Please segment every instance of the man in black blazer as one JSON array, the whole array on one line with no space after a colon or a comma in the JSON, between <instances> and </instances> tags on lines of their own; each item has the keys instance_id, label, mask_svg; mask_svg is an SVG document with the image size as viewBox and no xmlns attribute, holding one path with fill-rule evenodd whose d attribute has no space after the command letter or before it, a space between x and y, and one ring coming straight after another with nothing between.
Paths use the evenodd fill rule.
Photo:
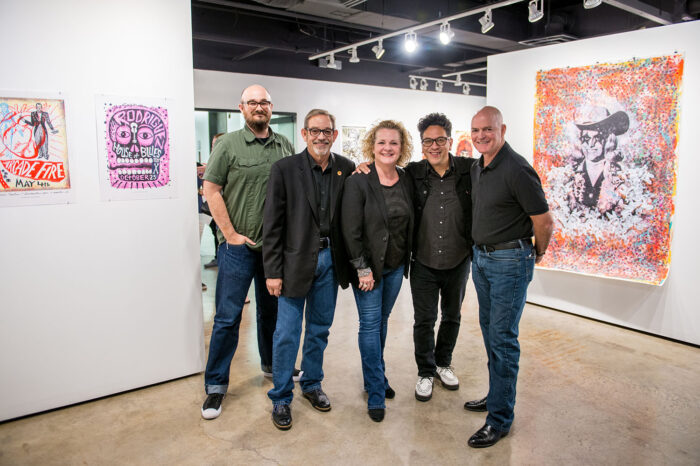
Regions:
<instances>
[{"instance_id":1,"label":"man in black blazer","mask_svg":"<svg viewBox=\"0 0 700 466\"><path fill-rule=\"evenodd\" d=\"M304 308L306 303L305 330L300 385L304 396L318 411L330 411L331 404L321 387L323 376L323 356L334 314L339 283L344 288L348 287L349 265L340 227L340 208L344 181L354 171L355 163L340 155L331 153L331 147L338 135L334 116L325 110L314 109L307 114L301 134L308 148L300 153L280 160L272 165L263 217L263 259L267 287L271 295L279 297L277 324L273 339L273 374L274 388L267 393L273 404L272 420L275 426L284 431L292 427L291 407L294 365L299 348Z\"/></svg>"}]
</instances>

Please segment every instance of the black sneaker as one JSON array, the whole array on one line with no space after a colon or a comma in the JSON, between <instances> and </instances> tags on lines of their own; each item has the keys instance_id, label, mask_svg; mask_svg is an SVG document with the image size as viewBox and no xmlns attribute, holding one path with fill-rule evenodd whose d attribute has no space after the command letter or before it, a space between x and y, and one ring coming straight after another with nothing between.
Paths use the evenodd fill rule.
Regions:
<instances>
[{"instance_id":1,"label":"black sneaker","mask_svg":"<svg viewBox=\"0 0 700 466\"><path fill-rule=\"evenodd\" d=\"M295 382L299 382L302 375L303 375L303 371L300 370L295 368L293 375L293 381Z\"/></svg>"},{"instance_id":2,"label":"black sneaker","mask_svg":"<svg viewBox=\"0 0 700 466\"><path fill-rule=\"evenodd\" d=\"M273 378L273 374L272 370L270 366L263 366L263 373L264 377L271 378ZM304 372L300 370L295 368L293 374L293 381L295 382L299 382L301 377L303 373Z\"/></svg>"},{"instance_id":3,"label":"black sneaker","mask_svg":"<svg viewBox=\"0 0 700 466\"><path fill-rule=\"evenodd\" d=\"M216 418L220 415L221 411L221 407L222 401L225 395L218 393L213 393L208 395L201 409L201 414L203 419L211 420Z\"/></svg>"}]
</instances>

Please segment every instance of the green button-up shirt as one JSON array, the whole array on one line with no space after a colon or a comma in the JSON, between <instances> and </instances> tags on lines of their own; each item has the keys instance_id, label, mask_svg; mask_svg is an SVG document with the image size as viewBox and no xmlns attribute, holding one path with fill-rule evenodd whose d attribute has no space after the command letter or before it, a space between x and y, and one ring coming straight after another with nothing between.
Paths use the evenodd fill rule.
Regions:
<instances>
[{"instance_id":1,"label":"green button-up shirt","mask_svg":"<svg viewBox=\"0 0 700 466\"><path fill-rule=\"evenodd\" d=\"M246 125L243 129L222 136L215 146L210 156L204 176L205 180L222 186L222 195L231 221L236 232L249 238L257 244L253 246L247 245L253 250L262 251L262 235L263 207L271 166L275 162L286 156L293 154L293 146L286 137L269 130L269 136L265 142L258 139ZM220 229L217 234L219 244L223 243L225 239Z\"/></svg>"}]
</instances>

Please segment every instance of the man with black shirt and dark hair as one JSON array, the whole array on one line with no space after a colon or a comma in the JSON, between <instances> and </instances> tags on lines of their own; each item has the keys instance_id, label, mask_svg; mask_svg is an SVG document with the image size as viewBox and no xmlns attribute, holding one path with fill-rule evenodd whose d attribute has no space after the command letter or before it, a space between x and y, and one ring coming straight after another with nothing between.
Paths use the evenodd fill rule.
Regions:
<instances>
[{"instance_id":1,"label":"man with black shirt and dark hair","mask_svg":"<svg viewBox=\"0 0 700 466\"><path fill-rule=\"evenodd\" d=\"M414 198L415 220L413 262L410 278L414 309L414 351L419 374L414 396L421 401L428 401L432 396L434 376L438 378L444 387L450 390L457 390L460 385L451 365L453 350L458 336L461 319L461 308L465 294L471 259L471 190L470 169L475 160L471 158L455 157L449 153L452 143L451 135L452 123L443 113L431 113L420 120L418 124L424 160L409 164L406 169L414 184ZM434 329L438 314L438 301L440 297L441 318L436 340Z\"/></svg>"},{"instance_id":2,"label":"man with black shirt and dark hair","mask_svg":"<svg viewBox=\"0 0 700 466\"><path fill-rule=\"evenodd\" d=\"M469 446L479 448L492 446L509 432L513 419L520 350L518 340L519 321L525 304L527 288L533 276L534 266L545 254L553 228L553 222L538 175L529 163L506 143L504 137L506 128L498 108L486 106L473 117L471 134L474 147L483 155L471 169L473 210L473 222L472 235L474 239L472 273L479 303L479 320L488 358L489 390L485 398L465 403L464 408L471 411L488 412L485 425L469 438Z\"/></svg>"}]
</instances>

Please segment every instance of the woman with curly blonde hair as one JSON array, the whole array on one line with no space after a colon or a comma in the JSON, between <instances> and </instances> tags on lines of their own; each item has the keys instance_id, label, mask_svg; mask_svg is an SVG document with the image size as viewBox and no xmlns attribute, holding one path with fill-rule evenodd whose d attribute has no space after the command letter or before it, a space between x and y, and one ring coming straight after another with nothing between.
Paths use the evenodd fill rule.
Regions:
<instances>
[{"instance_id":1,"label":"woman with curly blonde hair","mask_svg":"<svg viewBox=\"0 0 700 466\"><path fill-rule=\"evenodd\" d=\"M393 120L384 120L377 124L367 133L362 146L364 157L370 161L368 174L360 173L346 178L342 206L342 224L344 237L351 263L357 273L350 276L359 315L359 327L358 340L361 357L365 389L368 393L368 414L373 421L381 422L385 414L385 398L392 398L396 395L386 379L383 354L387 332L388 319L401 287L404 276L408 277L414 217L412 202L412 186L401 166L411 159L412 145L410 135L401 123Z\"/></svg>"}]
</instances>

